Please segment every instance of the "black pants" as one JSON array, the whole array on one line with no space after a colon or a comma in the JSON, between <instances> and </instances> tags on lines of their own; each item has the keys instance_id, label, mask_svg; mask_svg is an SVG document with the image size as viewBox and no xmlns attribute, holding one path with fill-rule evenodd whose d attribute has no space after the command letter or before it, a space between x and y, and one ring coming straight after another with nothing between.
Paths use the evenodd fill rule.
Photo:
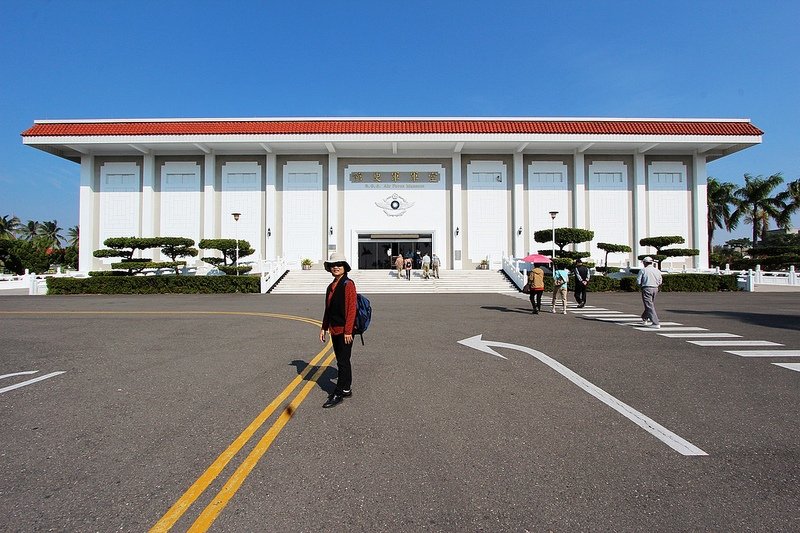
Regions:
<instances>
[{"instance_id":1,"label":"black pants","mask_svg":"<svg viewBox=\"0 0 800 533\"><path fill-rule=\"evenodd\" d=\"M529 296L533 311L537 312L541 310L541 302L543 291L531 291Z\"/></svg>"},{"instance_id":2,"label":"black pants","mask_svg":"<svg viewBox=\"0 0 800 533\"><path fill-rule=\"evenodd\" d=\"M575 285L574 294L575 301L580 305L585 305L587 296L587 292L586 287L582 282L576 281Z\"/></svg>"},{"instance_id":3,"label":"black pants","mask_svg":"<svg viewBox=\"0 0 800 533\"><path fill-rule=\"evenodd\" d=\"M336 357L338 370L338 378L335 393L339 394L344 391L348 391L351 389L352 373L350 361L353 343L347 345L344 341L344 335L331 335L332 343Z\"/></svg>"}]
</instances>

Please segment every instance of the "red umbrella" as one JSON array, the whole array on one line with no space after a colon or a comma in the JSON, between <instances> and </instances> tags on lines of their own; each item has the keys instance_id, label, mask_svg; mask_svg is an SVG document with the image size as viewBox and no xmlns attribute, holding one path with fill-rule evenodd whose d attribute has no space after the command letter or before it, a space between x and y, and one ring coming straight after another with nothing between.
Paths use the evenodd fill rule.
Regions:
<instances>
[{"instance_id":1,"label":"red umbrella","mask_svg":"<svg viewBox=\"0 0 800 533\"><path fill-rule=\"evenodd\" d=\"M539 254L531 254L521 259L521 261L531 263L551 263L551 259L549 257Z\"/></svg>"}]
</instances>

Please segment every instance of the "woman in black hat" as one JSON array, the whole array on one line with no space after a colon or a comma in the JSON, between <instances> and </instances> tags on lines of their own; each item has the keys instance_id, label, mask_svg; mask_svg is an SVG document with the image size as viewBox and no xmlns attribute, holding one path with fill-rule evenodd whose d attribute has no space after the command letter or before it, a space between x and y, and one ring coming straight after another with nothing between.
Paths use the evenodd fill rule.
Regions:
<instances>
[{"instance_id":1,"label":"woman in black hat","mask_svg":"<svg viewBox=\"0 0 800 533\"><path fill-rule=\"evenodd\" d=\"M343 254L334 251L324 265L325 269L331 273L334 278L326 291L325 309L321 329L319 336L321 342L325 342L326 331L330 331L332 343L336 357L338 370L338 376L336 388L325 403L322 408L330 408L340 403L343 399L352 395L351 387L352 375L350 360L353 340L353 333L357 308L357 293L355 285L346 275L352 269Z\"/></svg>"}]
</instances>

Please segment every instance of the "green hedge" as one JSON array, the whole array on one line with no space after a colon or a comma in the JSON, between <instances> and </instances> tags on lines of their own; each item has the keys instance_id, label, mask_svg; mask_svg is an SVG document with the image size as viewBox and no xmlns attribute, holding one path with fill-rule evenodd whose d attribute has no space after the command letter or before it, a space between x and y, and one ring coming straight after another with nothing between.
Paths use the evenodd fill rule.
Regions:
<instances>
[{"instance_id":1,"label":"green hedge","mask_svg":"<svg viewBox=\"0 0 800 533\"><path fill-rule=\"evenodd\" d=\"M162 276L126 276L122 277L110 276L83 278L47 278L48 295L95 294L155 294L180 293L184 294L237 293L260 293L260 277L251 275L243 276L186 276L164 275Z\"/></svg>"},{"instance_id":2,"label":"green hedge","mask_svg":"<svg viewBox=\"0 0 800 533\"><path fill-rule=\"evenodd\" d=\"M660 292L701 292L738 291L737 275L696 274L664 274ZM628 276L618 279L602 276L593 276L587 287L587 292L609 292L616 291L635 292L640 291L635 276ZM545 292L553 292L553 277L545 276ZM574 279L571 275L568 285L569 290L574 291Z\"/></svg>"}]
</instances>

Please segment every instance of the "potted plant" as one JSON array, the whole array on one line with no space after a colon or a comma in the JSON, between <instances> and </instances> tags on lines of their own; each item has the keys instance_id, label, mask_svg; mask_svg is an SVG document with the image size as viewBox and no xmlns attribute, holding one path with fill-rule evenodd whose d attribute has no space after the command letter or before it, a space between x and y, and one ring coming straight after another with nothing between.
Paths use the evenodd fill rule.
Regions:
<instances>
[{"instance_id":1,"label":"potted plant","mask_svg":"<svg viewBox=\"0 0 800 533\"><path fill-rule=\"evenodd\" d=\"M482 259L479 265L479 269L487 270L489 266L489 264L488 259Z\"/></svg>"},{"instance_id":2,"label":"potted plant","mask_svg":"<svg viewBox=\"0 0 800 533\"><path fill-rule=\"evenodd\" d=\"M301 262L301 266L303 270L310 270L312 265L312 260L308 258L304 258Z\"/></svg>"}]
</instances>

